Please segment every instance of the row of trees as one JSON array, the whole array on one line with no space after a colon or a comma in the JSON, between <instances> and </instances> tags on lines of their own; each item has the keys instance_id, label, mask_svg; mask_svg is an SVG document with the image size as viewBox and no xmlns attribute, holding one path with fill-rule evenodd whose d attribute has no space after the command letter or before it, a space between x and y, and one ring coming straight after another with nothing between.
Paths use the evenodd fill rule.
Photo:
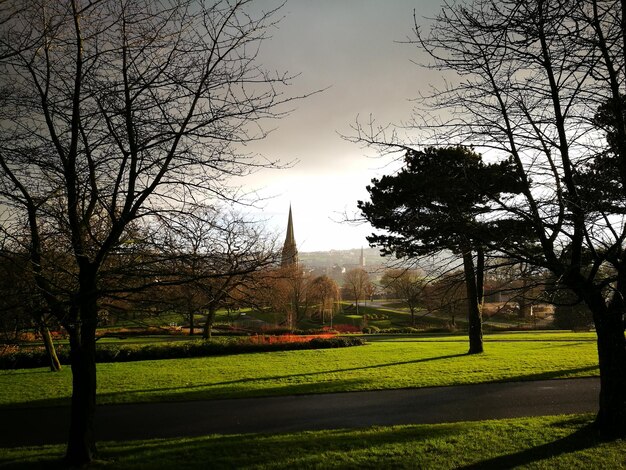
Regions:
<instances>
[{"instance_id":1,"label":"row of trees","mask_svg":"<svg viewBox=\"0 0 626 470\"><path fill-rule=\"evenodd\" d=\"M376 226L391 231L392 235L372 235L371 242L398 256L418 256L444 247L457 252L463 259L473 332L470 353L482 350L479 340L482 252L490 251L545 271L590 309L596 330L601 381L600 405L596 423L605 437L626 436L626 346L624 324L626 289L625 217L626 186L626 4L620 0L572 1L475 0L461 4L446 4L428 32L415 27L415 43L426 56L424 65L448 74L443 86L421 97L410 130L419 132L419 143L402 142L398 131L388 138L373 127L362 127L355 138L388 151L401 150L405 157L405 167L399 174L373 181L369 189L372 201L359 203L364 216ZM446 160L451 164L452 175L437 173L427 175L437 182L420 179L424 167L437 168L437 162ZM406 205L393 204L392 196L409 195L416 199L402 198ZM402 183L404 179L416 182L413 190ZM471 145L482 150L486 158L471 150Z\"/></svg>"}]
</instances>

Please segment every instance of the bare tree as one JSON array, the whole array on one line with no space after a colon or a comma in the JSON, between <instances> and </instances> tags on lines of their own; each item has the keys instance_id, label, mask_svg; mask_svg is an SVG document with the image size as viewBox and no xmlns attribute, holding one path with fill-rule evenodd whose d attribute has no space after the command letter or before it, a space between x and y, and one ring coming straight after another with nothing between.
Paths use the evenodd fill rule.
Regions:
<instances>
[{"instance_id":1,"label":"bare tree","mask_svg":"<svg viewBox=\"0 0 626 470\"><path fill-rule=\"evenodd\" d=\"M322 324L324 324L326 320L326 314L328 313L330 319L331 327L333 316L337 308L337 304L340 299L340 293L339 288L336 282L325 275L314 278L311 282L308 290L311 301L317 304L317 311L320 317Z\"/></svg>"},{"instance_id":2,"label":"bare tree","mask_svg":"<svg viewBox=\"0 0 626 470\"><path fill-rule=\"evenodd\" d=\"M424 291L426 284L423 276L418 272L414 270L402 269L392 269L385 271L381 279L381 284L383 288L396 298L403 300L409 309L411 317L411 326L415 328L415 314L418 307L423 303L424 297Z\"/></svg>"},{"instance_id":3,"label":"bare tree","mask_svg":"<svg viewBox=\"0 0 626 470\"><path fill-rule=\"evenodd\" d=\"M133 240L129 228L133 222L170 212L183 212L188 202L201 202L208 197L235 198L226 188L226 177L245 174L258 166L273 166L240 152L238 144L264 137L259 120L280 116L280 104L288 100L280 90L289 77L264 71L256 64L257 51L269 28L275 27L274 11L249 12L250 0L206 2L187 0L135 1L131 2L70 0L58 1L3 1L0 35L0 199L9 211L2 229L10 233L20 217L28 221L29 235L25 244L36 283L50 310L69 333L73 381L71 421L66 460L74 466L91 461L95 452L94 421L96 384L95 339L102 270L111 254ZM44 249L41 232L47 226L59 234L57 247L70 253L65 268L69 283L58 287L48 275L55 262Z\"/></svg>"},{"instance_id":4,"label":"bare tree","mask_svg":"<svg viewBox=\"0 0 626 470\"><path fill-rule=\"evenodd\" d=\"M424 302L429 314L438 313L446 314L450 317L449 324L450 328L456 328L456 315L462 315L467 308L467 297L464 279L464 273L461 271L448 271L438 276L425 286L424 295Z\"/></svg>"},{"instance_id":5,"label":"bare tree","mask_svg":"<svg viewBox=\"0 0 626 470\"><path fill-rule=\"evenodd\" d=\"M28 259L24 252L18 253L2 250L0 254L0 301L0 342L17 341L20 333L35 326L35 330L39 333L49 359L50 371L60 371L62 367L56 351L50 330L51 325L58 325L57 321L51 316L46 304L37 289L28 267Z\"/></svg>"},{"instance_id":6,"label":"bare tree","mask_svg":"<svg viewBox=\"0 0 626 470\"><path fill-rule=\"evenodd\" d=\"M200 208L186 214L182 214L172 220L164 220L158 231L164 239L158 245L168 253L174 265L164 271L172 272L172 276L162 276L161 285L165 283L173 284L176 292L173 297L174 304L183 308L189 320L191 335L194 329L194 316L198 313L206 313L206 319L203 330L203 338L209 339L217 310L230 299L233 292L241 288L244 284L253 282L255 273L268 269L280 259L275 244L275 239L265 234L259 224L244 219L241 215L208 208Z\"/></svg>"},{"instance_id":7,"label":"bare tree","mask_svg":"<svg viewBox=\"0 0 626 470\"><path fill-rule=\"evenodd\" d=\"M261 292L262 303L278 314L282 317L282 323L290 329L296 328L298 322L308 316L312 304L313 298L310 294L309 290L311 283L311 276L296 264L294 264L267 271L261 281L258 291Z\"/></svg>"},{"instance_id":8,"label":"bare tree","mask_svg":"<svg viewBox=\"0 0 626 470\"><path fill-rule=\"evenodd\" d=\"M363 268L356 268L346 272L344 276L344 287L355 301L356 312L357 316L359 312L359 300L364 298L369 284L371 284L368 273Z\"/></svg>"}]
</instances>

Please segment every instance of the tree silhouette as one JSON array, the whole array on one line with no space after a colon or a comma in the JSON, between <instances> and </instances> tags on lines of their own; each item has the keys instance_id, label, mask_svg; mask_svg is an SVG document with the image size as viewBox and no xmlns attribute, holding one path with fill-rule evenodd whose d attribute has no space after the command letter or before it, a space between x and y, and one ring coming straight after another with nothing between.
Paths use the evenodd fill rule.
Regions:
<instances>
[{"instance_id":1,"label":"tree silhouette","mask_svg":"<svg viewBox=\"0 0 626 470\"><path fill-rule=\"evenodd\" d=\"M483 294L484 272L484 249L486 242L496 236L511 236L510 227L505 230L502 221L493 222L485 217L491 216L495 209L490 200L499 199L504 192L514 192L518 184L510 161L492 164L484 164L480 155L465 147L429 147L423 151L407 150L404 159L405 165L397 174L384 176L380 180L372 179L372 185L366 187L372 200L368 202L359 201L358 206L365 218L375 227L389 233L369 235L368 240L371 244L380 246L384 254L411 258L448 250L462 256L468 304L470 354L483 352L481 307Z\"/></svg>"},{"instance_id":2,"label":"tree silhouette","mask_svg":"<svg viewBox=\"0 0 626 470\"><path fill-rule=\"evenodd\" d=\"M99 299L102 295L102 271L112 254L133 241L132 224L149 229L152 217L174 217L192 203L237 197L227 186L228 177L245 174L261 166L274 166L241 153L239 145L265 136L259 121L280 116L280 104L290 100L281 93L289 77L264 71L256 61L260 43L275 25L274 10L250 13L250 0L206 2L189 0L139 1L132 2L67 0L56 2L23 2L15 0L3 3L0 36L0 203L8 212L2 230L11 237L21 222L27 223L29 233L22 245L28 253L35 282L50 311L69 333L73 382L70 432L66 457L69 464L79 466L92 460L95 451L94 424L96 387L95 337ZM49 275L56 261L45 248L44 229L58 233L56 249L69 253L62 268L70 282L57 286ZM128 256L129 269L135 262Z\"/></svg>"}]
</instances>

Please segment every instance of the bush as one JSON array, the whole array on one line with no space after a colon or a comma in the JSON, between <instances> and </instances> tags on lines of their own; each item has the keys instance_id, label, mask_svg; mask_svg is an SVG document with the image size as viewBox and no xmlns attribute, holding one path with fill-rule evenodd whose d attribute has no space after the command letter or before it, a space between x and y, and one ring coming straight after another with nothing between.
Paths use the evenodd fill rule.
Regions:
<instances>
[{"instance_id":1,"label":"bush","mask_svg":"<svg viewBox=\"0 0 626 470\"><path fill-rule=\"evenodd\" d=\"M320 338L313 338L309 343L311 345L311 349L338 348L342 347L346 347L363 345L366 343L362 338L354 336L349 337Z\"/></svg>"},{"instance_id":2,"label":"bush","mask_svg":"<svg viewBox=\"0 0 626 470\"><path fill-rule=\"evenodd\" d=\"M384 334L413 334L422 332L422 330L416 328L410 327L405 327L403 328L387 328L381 329L380 328L379 333Z\"/></svg>"},{"instance_id":3,"label":"bush","mask_svg":"<svg viewBox=\"0 0 626 470\"><path fill-rule=\"evenodd\" d=\"M579 331L580 330L589 330L593 322L592 314L588 307L582 303L574 305L559 305L555 307L554 316L554 326L558 329Z\"/></svg>"},{"instance_id":4,"label":"bush","mask_svg":"<svg viewBox=\"0 0 626 470\"><path fill-rule=\"evenodd\" d=\"M366 334L375 334L380 332L380 328L372 325L373 326L369 326L362 329L362 332Z\"/></svg>"},{"instance_id":5,"label":"bush","mask_svg":"<svg viewBox=\"0 0 626 470\"><path fill-rule=\"evenodd\" d=\"M179 327L159 327L150 326L146 327L131 327L98 329L97 337L103 337L126 338L140 336L168 335L182 335L184 334Z\"/></svg>"},{"instance_id":6,"label":"bush","mask_svg":"<svg viewBox=\"0 0 626 470\"><path fill-rule=\"evenodd\" d=\"M5 351L0 356L0 369L14 369L25 368L46 367L50 365L50 360L48 355L43 347L20 349L9 351ZM56 348L57 356L62 364L69 364L69 347L59 346Z\"/></svg>"},{"instance_id":7,"label":"bush","mask_svg":"<svg viewBox=\"0 0 626 470\"><path fill-rule=\"evenodd\" d=\"M260 341L255 337L226 337L203 341L199 340L186 342L127 345L108 345L98 346L96 350L96 362L125 362L147 360L200 357L257 352L282 351L346 347L366 344L363 339L356 337L315 338L303 341L280 342ZM48 366L48 356L43 348L34 348L27 350L10 350L0 356L0 369L10 369L44 367ZM69 364L69 347L59 346L56 351L62 364Z\"/></svg>"},{"instance_id":8,"label":"bush","mask_svg":"<svg viewBox=\"0 0 626 470\"><path fill-rule=\"evenodd\" d=\"M261 330L263 334L274 335L304 335L325 334L330 333L328 329L321 328L311 329L291 329L284 327L269 327L267 328L262 328Z\"/></svg>"},{"instance_id":9,"label":"bush","mask_svg":"<svg viewBox=\"0 0 626 470\"><path fill-rule=\"evenodd\" d=\"M376 320L374 321L381 320L387 320L389 319L388 315L384 314L367 314L368 321L369 320Z\"/></svg>"}]
</instances>

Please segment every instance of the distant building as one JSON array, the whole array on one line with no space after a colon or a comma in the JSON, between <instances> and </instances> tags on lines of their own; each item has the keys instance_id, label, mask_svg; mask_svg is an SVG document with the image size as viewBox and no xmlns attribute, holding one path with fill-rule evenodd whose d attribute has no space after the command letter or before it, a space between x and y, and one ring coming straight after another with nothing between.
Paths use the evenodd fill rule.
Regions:
<instances>
[{"instance_id":1,"label":"distant building","mask_svg":"<svg viewBox=\"0 0 626 470\"><path fill-rule=\"evenodd\" d=\"M282 251L281 264L282 267L296 265L298 264L298 253L294 235L291 205L289 209L288 223L285 241L283 247Z\"/></svg>"},{"instance_id":2,"label":"distant building","mask_svg":"<svg viewBox=\"0 0 626 470\"><path fill-rule=\"evenodd\" d=\"M361 268L364 268L365 266L365 260L363 247L361 247L360 257L359 264Z\"/></svg>"}]
</instances>

